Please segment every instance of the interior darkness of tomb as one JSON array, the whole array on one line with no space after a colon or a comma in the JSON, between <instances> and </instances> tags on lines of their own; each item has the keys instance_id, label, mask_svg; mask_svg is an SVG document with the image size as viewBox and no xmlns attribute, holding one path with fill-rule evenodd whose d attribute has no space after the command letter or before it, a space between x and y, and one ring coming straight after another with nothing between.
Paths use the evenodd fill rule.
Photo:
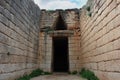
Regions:
<instances>
[{"instance_id":1,"label":"interior darkness of tomb","mask_svg":"<svg viewBox=\"0 0 120 80\"><path fill-rule=\"evenodd\" d=\"M56 25L55 30L66 30L67 28L65 23L61 15L58 17L58 19Z\"/></svg>"},{"instance_id":2,"label":"interior darkness of tomb","mask_svg":"<svg viewBox=\"0 0 120 80\"><path fill-rule=\"evenodd\" d=\"M68 72L69 70L69 65L68 52L68 38L66 37L55 37L57 38L53 38L53 72Z\"/></svg>"}]
</instances>

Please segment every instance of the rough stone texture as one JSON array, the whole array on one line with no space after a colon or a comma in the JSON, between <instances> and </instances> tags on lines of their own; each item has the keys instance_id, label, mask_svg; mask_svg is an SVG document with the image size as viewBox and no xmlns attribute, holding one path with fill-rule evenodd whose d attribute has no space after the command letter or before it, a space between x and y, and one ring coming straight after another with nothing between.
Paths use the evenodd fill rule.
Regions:
<instances>
[{"instance_id":1,"label":"rough stone texture","mask_svg":"<svg viewBox=\"0 0 120 80\"><path fill-rule=\"evenodd\" d=\"M74 75L70 75L63 73L56 73L56 74L44 76L37 77L30 80L87 80L85 79L84 79L79 76Z\"/></svg>"},{"instance_id":2,"label":"rough stone texture","mask_svg":"<svg viewBox=\"0 0 120 80\"><path fill-rule=\"evenodd\" d=\"M32 0L0 0L0 80L14 80L14 79L19 77L30 72L34 69L36 69L39 65L39 60L38 60L39 55L38 51L39 35L40 28L39 27L39 21L40 11L38 7L34 4Z\"/></svg>"},{"instance_id":3,"label":"rough stone texture","mask_svg":"<svg viewBox=\"0 0 120 80\"><path fill-rule=\"evenodd\" d=\"M52 37L59 36L67 36L69 41L68 40L69 52L69 71L79 70L83 67L87 68L95 72L98 77L102 80L119 80L120 78L120 23L120 0L88 0L88 3L81 9L58 10L53 11L39 10L39 8L34 4L32 0L0 0L0 80L13 80L25 74L29 73L34 69L38 68L39 67L44 70L52 72L52 53L53 55L52 47L53 49L52 42ZM46 27L51 27L49 28L54 29L59 15L59 11L62 16L67 27L67 30L61 30L49 31L45 36L45 32L41 31L40 28L43 29ZM87 11L86 7L90 7L90 11ZM90 17L90 13L92 14Z\"/></svg>"},{"instance_id":4,"label":"rough stone texture","mask_svg":"<svg viewBox=\"0 0 120 80\"><path fill-rule=\"evenodd\" d=\"M40 20L41 29L48 27L49 27L53 30L55 31L49 31L47 35L46 33L41 31L40 34L40 53L41 61L40 59L41 63L40 65L41 69L42 69L46 71L50 71L51 73L52 69L52 64L53 62L52 63L53 58L52 60L53 51L53 47L52 43L53 45L52 38L55 37L64 36L68 37L69 57L69 71L79 70L80 66L77 64L79 60L79 52L80 48L79 50L80 45L79 42L80 40L79 35L81 35L76 33L80 31L78 27L79 27L79 10L77 9L71 9L69 10L62 10L50 11L42 10L41 15L41 22ZM56 27L56 23L59 15L61 15L63 19L67 26L67 30L55 30L54 28Z\"/></svg>"},{"instance_id":5,"label":"rough stone texture","mask_svg":"<svg viewBox=\"0 0 120 80\"><path fill-rule=\"evenodd\" d=\"M119 80L120 78L120 68L119 70L120 64L120 55L119 57L120 49L120 13L120 7L119 0L95 0L92 5L93 8L91 8L92 16L90 17L86 14L88 14L88 11L84 8L87 7L89 4L90 0L89 1L87 5L83 8L81 12L80 23L81 34L81 38L80 42L81 42L80 65L89 69L95 72L100 79L101 80Z\"/></svg>"}]
</instances>

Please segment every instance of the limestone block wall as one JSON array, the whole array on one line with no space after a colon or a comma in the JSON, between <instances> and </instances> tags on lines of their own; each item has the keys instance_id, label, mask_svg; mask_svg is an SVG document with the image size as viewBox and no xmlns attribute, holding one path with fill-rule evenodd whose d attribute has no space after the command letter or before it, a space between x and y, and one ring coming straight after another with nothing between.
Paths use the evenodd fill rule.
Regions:
<instances>
[{"instance_id":1,"label":"limestone block wall","mask_svg":"<svg viewBox=\"0 0 120 80\"><path fill-rule=\"evenodd\" d=\"M35 69L38 68L39 64L39 55L38 51L39 33L40 30L39 25L39 21L40 11L38 7L34 4L32 0L0 0L0 80L14 80L19 77L30 72Z\"/></svg>"},{"instance_id":2,"label":"limestone block wall","mask_svg":"<svg viewBox=\"0 0 120 80\"><path fill-rule=\"evenodd\" d=\"M48 32L40 32L40 36L39 40L40 44L39 42L40 50L39 48L40 52L39 50L40 54L40 68L44 70L44 71L48 71L51 72L52 70L51 66L52 68L52 62L51 64L52 60L52 37L49 37L51 36L46 33ZM40 21L41 29L44 28L48 27L53 28L54 22L55 24L56 19L58 16L58 12L54 11L51 11L41 10L41 14Z\"/></svg>"},{"instance_id":3,"label":"limestone block wall","mask_svg":"<svg viewBox=\"0 0 120 80\"><path fill-rule=\"evenodd\" d=\"M79 58L80 52L80 37L78 36L72 36L68 38L69 40L68 44L69 42L68 46L69 44L69 67L71 72L73 71L77 71L75 70L79 71L81 66L79 64L80 56Z\"/></svg>"},{"instance_id":4,"label":"limestone block wall","mask_svg":"<svg viewBox=\"0 0 120 80\"><path fill-rule=\"evenodd\" d=\"M79 27L79 9L67 9L69 10L65 10L63 14L64 16L65 21L67 25L67 29L70 30L77 30L75 29Z\"/></svg>"},{"instance_id":5,"label":"limestone block wall","mask_svg":"<svg viewBox=\"0 0 120 80\"><path fill-rule=\"evenodd\" d=\"M58 12L57 11L53 11L41 10L41 15L40 22L41 28L49 27L53 28L54 24L55 23L58 16Z\"/></svg>"},{"instance_id":6,"label":"limestone block wall","mask_svg":"<svg viewBox=\"0 0 120 80\"><path fill-rule=\"evenodd\" d=\"M71 31L75 34L73 34L69 36L67 36L68 38L69 54L69 71L71 71L78 70L79 68L79 64L77 64L79 60L79 54L80 38L78 32L80 31L79 26L79 10L77 9L69 9L71 10L67 9L69 10L59 10L51 11L43 10L42 9L40 22L41 28L49 27L53 29L55 29L53 28L57 26L56 25L57 19L59 15L59 11L61 15L64 20L65 24L66 22L67 29L68 31L66 32L71 32ZM39 43L40 47L41 63L40 65L41 69L52 72L52 68L53 52L53 45L52 38L53 38L55 34L57 38L58 36L59 38L59 34L58 33L57 35L57 30L54 30L56 33L53 33L54 35L49 34L49 33L45 35L45 32L40 32L40 45ZM62 36L66 36L65 31L66 30L60 30L60 31L62 35Z\"/></svg>"},{"instance_id":7,"label":"limestone block wall","mask_svg":"<svg viewBox=\"0 0 120 80\"><path fill-rule=\"evenodd\" d=\"M45 33L40 33L40 40L39 38L40 42L39 44L40 46L40 58L41 56L40 61L40 68L45 71L51 72L52 70L51 66L52 68L52 37L49 35Z\"/></svg>"},{"instance_id":8,"label":"limestone block wall","mask_svg":"<svg viewBox=\"0 0 120 80\"><path fill-rule=\"evenodd\" d=\"M119 80L120 78L120 0L94 0L92 5L88 4L82 9L80 19L81 38L81 46L80 61L80 65L94 71L100 79L101 80ZM88 12L85 7L89 7L93 6L92 7L90 11L91 13L92 11L92 17L88 16ZM92 0L88 0L90 1Z\"/></svg>"}]
</instances>

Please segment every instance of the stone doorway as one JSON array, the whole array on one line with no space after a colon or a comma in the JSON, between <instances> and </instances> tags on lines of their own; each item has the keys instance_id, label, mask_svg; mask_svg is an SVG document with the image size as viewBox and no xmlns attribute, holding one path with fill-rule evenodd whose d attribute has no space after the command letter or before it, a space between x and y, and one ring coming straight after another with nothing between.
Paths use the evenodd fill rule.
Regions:
<instances>
[{"instance_id":1,"label":"stone doorway","mask_svg":"<svg viewBox=\"0 0 120 80\"><path fill-rule=\"evenodd\" d=\"M69 70L69 60L68 55L69 57L68 50L68 38L66 37L54 37L53 40L53 65L52 63L53 67L53 72L68 72Z\"/></svg>"}]
</instances>

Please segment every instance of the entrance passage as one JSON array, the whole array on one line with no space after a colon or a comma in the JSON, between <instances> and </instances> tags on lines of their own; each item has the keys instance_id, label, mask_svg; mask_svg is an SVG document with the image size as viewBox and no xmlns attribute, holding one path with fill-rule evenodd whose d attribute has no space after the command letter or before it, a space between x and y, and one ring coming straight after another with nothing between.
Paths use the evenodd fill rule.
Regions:
<instances>
[{"instance_id":1,"label":"entrance passage","mask_svg":"<svg viewBox=\"0 0 120 80\"><path fill-rule=\"evenodd\" d=\"M68 72L69 68L69 64L68 55L68 38L66 37L56 37L54 38L53 39L53 72Z\"/></svg>"}]
</instances>

